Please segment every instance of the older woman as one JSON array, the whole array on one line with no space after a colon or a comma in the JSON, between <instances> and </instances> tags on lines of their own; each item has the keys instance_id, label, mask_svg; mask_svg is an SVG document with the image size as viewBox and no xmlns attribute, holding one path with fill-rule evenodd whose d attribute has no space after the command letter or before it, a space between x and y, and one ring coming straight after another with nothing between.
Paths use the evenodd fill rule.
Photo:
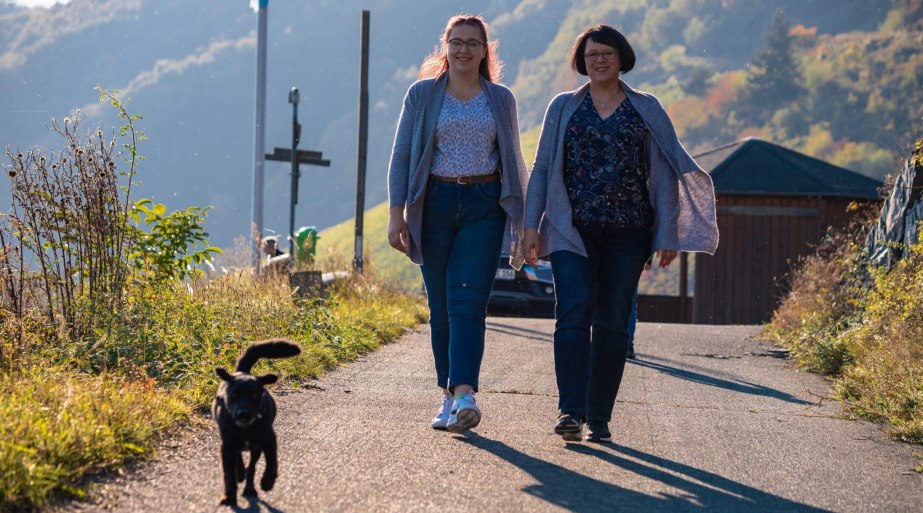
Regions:
<instances>
[{"instance_id":1,"label":"older woman","mask_svg":"<svg viewBox=\"0 0 923 513\"><path fill-rule=\"evenodd\" d=\"M448 21L439 48L422 63L420 79L408 89L395 138L389 173L390 219L388 230L389 243L421 266L430 312L431 339L438 386L444 391L440 407L430 426L461 433L479 424L482 415L475 399L484 347L486 307L502 248L511 254L511 264L518 269L524 261L521 249L523 210L523 190L528 174L521 154L515 98L507 88L497 84L502 66L496 54L496 43L489 42L485 20L475 16L455 16Z\"/></svg>"},{"instance_id":2,"label":"older woman","mask_svg":"<svg viewBox=\"0 0 923 513\"><path fill-rule=\"evenodd\" d=\"M661 268L668 266L680 250L713 253L718 243L713 184L709 178L683 148L664 109L653 95L632 89L619 78L635 66L635 53L624 36L609 25L596 25L579 34L571 50L572 69L589 78L588 83L574 91L558 94L547 108L527 193L524 247L529 260L547 256L552 264L556 295L554 346L555 369L559 396L559 415L554 431L568 441L580 441L585 422L588 442L611 442L611 434L608 427L625 366L632 299L646 261L656 250Z\"/></svg>"}]
</instances>

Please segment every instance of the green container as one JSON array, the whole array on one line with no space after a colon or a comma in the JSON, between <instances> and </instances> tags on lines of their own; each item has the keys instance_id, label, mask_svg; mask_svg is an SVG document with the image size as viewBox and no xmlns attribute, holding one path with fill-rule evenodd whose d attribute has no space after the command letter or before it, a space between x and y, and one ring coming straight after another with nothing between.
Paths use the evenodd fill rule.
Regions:
<instances>
[{"instance_id":1,"label":"green container","mask_svg":"<svg viewBox=\"0 0 923 513\"><path fill-rule=\"evenodd\" d=\"M296 263L305 263L310 264L314 262L317 240L319 237L315 226L304 226L295 230L294 235L294 249L295 253L294 257Z\"/></svg>"}]
</instances>

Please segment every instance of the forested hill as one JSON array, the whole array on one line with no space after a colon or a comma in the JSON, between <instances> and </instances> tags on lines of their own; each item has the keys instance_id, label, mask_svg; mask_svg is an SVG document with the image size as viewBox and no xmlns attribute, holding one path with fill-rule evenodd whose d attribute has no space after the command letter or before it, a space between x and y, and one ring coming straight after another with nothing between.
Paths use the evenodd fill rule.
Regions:
<instances>
[{"instance_id":1,"label":"forested hill","mask_svg":"<svg viewBox=\"0 0 923 513\"><path fill-rule=\"evenodd\" d=\"M923 29L920 0L873 0L756 2L728 0L610 1L575 4L561 23L561 30L542 56L521 64L513 87L519 99L524 130L539 124L550 90L569 90L583 82L569 68L565 54L579 29L601 19L613 24L627 35L638 55L638 65L624 79L633 86L656 93L668 109L686 146L697 152L749 136L758 136L879 179L893 170L901 155L909 149L923 117ZM525 140L532 145L537 134L533 130Z\"/></svg>"},{"instance_id":2,"label":"forested hill","mask_svg":"<svg viewBox=\"0 0 923 513\"><path fill-rule=\"evenodd\" d=\"M893 170L920 130L923 111L923 2L912 0L781 1L759 2L729 0L611 1L576 3L563 20L557 36L541 56L521 63L513 88L519 98L523 128L529 131L525 144L533 145L544 108L553 91L572 89L584 81L570 70L566 54L578 30L601 19L615 25L627 35L638 55L637 67L624 77L631 86L656 93L668 109L685 144L695 153L749 136L758 136L879 179Z\"/></svg>"}]
</instances>

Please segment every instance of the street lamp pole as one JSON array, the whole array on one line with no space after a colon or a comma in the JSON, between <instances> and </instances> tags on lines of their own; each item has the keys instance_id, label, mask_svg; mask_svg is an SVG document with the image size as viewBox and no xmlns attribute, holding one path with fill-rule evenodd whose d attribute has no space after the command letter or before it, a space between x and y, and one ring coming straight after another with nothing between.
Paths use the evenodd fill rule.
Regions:
<instances>
[{"instance_id":1,"label":"street lamp pole","mask_svg":"<svg viewBox=\"0 0 923 513\"><path fill-rule=\"evenodd\" d=\"M259 274L259 264L260 254L259 241L262 236L263 224L264 170L265 138L265 107L266 77L266 51L268 8L268 0L259 0L257 40L257 63L255 121L255 138L252 203L250 234L255 240L251 242L251 257L255 272Z\"/></svg>"}]
</instances>

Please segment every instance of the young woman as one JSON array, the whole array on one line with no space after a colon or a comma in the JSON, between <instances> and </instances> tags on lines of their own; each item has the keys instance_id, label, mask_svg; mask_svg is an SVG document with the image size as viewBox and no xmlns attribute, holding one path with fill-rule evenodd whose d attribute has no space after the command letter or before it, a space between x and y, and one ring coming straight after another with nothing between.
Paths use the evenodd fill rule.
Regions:
<instances>
[{"instance_id":1,"label":"young woman","mask_svg":"<svg viewBox=\"0 0 923 513\"><path fill-rule=\"evenodd\" d=\"M437 383L444 395L431 427L460 433L478 425L482 415L475 399L484 347L486 307L502 249L511 255L510 263L518 269L524 261L521 246L523 211L523 189L528 177L521 154L515 98L508 89L496 83L503 67L496 54L496 42L489 42L485 21L479 16L455 16L449 20L438 48L422 63L420 79L407 90L394 142L389 172L390 218L388 230L389 243L420 265L429 304L432 348L435 362Z\"/></svg>"},{"instance_id":2,"label":"young woman","mask_svg":"<svg viewBox=\"0 0 923 513\"><path fill-rule=\"evenodd\" d=\"M575 91L560 93L548 106L528 187L524 244L528 258L550 257L555 284L556 299L554 345L555 370L559 396L559 416L554 430L566 440L580 440L584 423L588 424L587 441L611 442L608 426L622 377L628 346L628 327L634 293L645 263L656 249L661 267L667 267L680 251L714 252L718 241L713 183L680 144L667 114L653 95L632 89L619 78L636 64L634 51L623 35L609 25L598 25L581 32L571 49L571 67L590 81Z\"/></svg>"}]
</instances>

